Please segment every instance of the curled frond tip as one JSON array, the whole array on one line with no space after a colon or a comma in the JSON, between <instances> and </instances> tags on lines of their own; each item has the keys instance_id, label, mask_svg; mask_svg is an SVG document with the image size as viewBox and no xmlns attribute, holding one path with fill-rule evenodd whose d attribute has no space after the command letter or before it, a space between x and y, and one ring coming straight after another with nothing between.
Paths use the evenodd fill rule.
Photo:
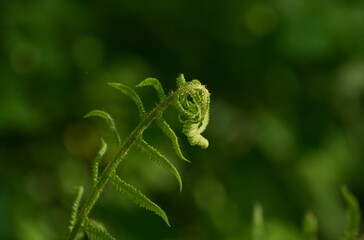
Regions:
<instances>
[{"instance_id":1,"label":"curled frond tip","mask_svg":"<svg viewBox=\"0 0 364 240\"><path fill-rule=\"evenodd\" d=\"M188 140L191 145L197 145L203 148L207 148L209 144L208 140L200 134L204 131L209 123L210 105L210 94L206 87L197 80L193 80L189 82L186 82L183 74L180 74L177 80L177 86L180 88L185 88L188 90L179 95L175 103L176 108L179 110L179 119L183 124L183 128L182 132L186 135Z\"/></svg>"}]
</instances>

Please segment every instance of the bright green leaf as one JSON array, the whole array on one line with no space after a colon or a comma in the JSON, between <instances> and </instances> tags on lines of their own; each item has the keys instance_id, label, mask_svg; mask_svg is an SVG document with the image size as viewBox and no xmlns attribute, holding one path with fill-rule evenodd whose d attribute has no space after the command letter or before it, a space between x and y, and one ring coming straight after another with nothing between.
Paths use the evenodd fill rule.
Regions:
<instances>
[{"instance_id":1,"label":"bright green leaf","mask_svg":"<svg viewBox=\"0 0 364 240\"><path fill-rule=\"evenodd\" d=\"M86 118L93 116L99 117L104 119L111 130L118 143L119 146L121 146L121 139L119 134L116 128L116 126L113 119L112 118L107 112L100 110L94 110L83 116Z\"/></svg>"},{"instance_id":2,"label":"bright green leaf","mask_svg":"<svg viewBox=\"0 0 364 240\"><path fill-rule=\"evenodd\" d=\"M158 205L153 202L142 193L134 187L121 179L115 174L110 178L112 184L119 193L133 201L136 204L141 207L153 212L161 217L165 221L168 226L170 226L167 215L165 213Z\"/></svg>"},{"instance_id":3,"label":"bright green leaf","mask_svg":"<svg viewBox=\"0 0 364 240\"><path fill-rule=\"evenodd\" d=\"M145 114L145 111L143 105L143 104L139 96L134 90L129 87L125 85L120 83L116 83L112 82L113 83L107 83L111 86L120 91L131 98L133 100L137 107L140 115L142 118Z\"/></svg>"},{"instance_id":4,"label":"bright green leaf","mask_svg":"<svg viewBox=\"0 0 364 240\"><path fill-rule=\"evenodd\" d=\"M180 187L180 191L182 191L182 180L176 168L171 164L169 160L162 155L159 151L150 145L145 141L142 138L138 145L142 150L142 151L148 153L146 154L150 155L151 159L164 168L168 171L172 173L176 178L178 182Z\"/></svg>"}]
</instances>

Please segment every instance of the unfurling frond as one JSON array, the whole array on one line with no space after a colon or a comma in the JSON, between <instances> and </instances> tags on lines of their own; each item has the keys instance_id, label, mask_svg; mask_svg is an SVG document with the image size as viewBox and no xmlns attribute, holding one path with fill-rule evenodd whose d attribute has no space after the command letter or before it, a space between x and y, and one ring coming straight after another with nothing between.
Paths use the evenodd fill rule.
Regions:
<instances>
[{"instance_id":1,"label":"unfurling frond","mask_svg":"<svg viewBox=\"0 0 364 240\"><path fill-rule=\"evenodd\" d=\"M83 228L87 235L90 240L117 240L109 234L106 230L92 223L87 219L85 224Z\"/></svg>"},{"instance_id":2,"label":"unfurling frond","mask_svg":"<svg viewBox=\"0 0 364 240\"><path fill-rule=\"evenodd\" d=\"M304 218L303 222L303 226L304 240L317 240L318 223L316 217L311 212L307 212Z\"/></svg>"},{"instance_id":3,"label":"unfurling frond","mask_svg":"<svg viewBox=\"0 0 364 240\"><path fill-rule=\"evenodd\" d=\"M94 110L83 116L86 118L93 116L99 117L104 119L111 130L118 143L119 146L121 146L121 139L119 134L116 128L116 126L112 117L107 112L100 110Z\"/></svg>"},{"instance_id":4,"label":"unfurling frond","mask_svg":"<svg viewBox=\"0 0 364 240\"><path fill-rule=\"evenodd\" d=\"M358 201L353 194L349 191L347 187L342 187L342 194L348 206L347 209L347 215L348 221L346 230L342 238L342 240L359 240L360 229L361 221L361 213Z\"/></svg>"},{"instance_id":5,"label":"unfurling frond","mask_svg":"<svg viewBox=\"0 0 364 240\"><path fill-rule=\"evenodd\" d=\"M166 214L158 205L153 202L142 193L134 187L121 179L114 173L112 177L110 179L112 184L119 193L120 193L131 200L139 206L153 212L161 217L165 221L168 226L170 226L168 218Z\"/></svg>"},{"instance_id":6,"label":"unfurling frond","mask_svg":"<svg viewBox=\"0 0 364 240\"><path fill-rule=\"evenodd\" d=\"M189 82L185 81L184 77L181 73L177 79L177 89L166 95L158 79L152 78L148 78L141 82L137 87L146 86L152 86L156 91L160 101L154 108L147 112L144 109L143 103L137 93L129 87L120 83L109 83L109 85L127 95L133 100L136 105L140 115L141 119L139 123L122 144L121 139L111 116L106 112L99 110L95 110L88 113L85 117L96 116L105 119L112 132L115 137L120 148L116 154L109 160L107 165L100 172L99 164L107 149L107 144L101 138L101 148L92 164L93 186L92 190L88 198L78 213L77 211L82 192L80 188L74 204L70 224L70 231L66 240L80 240L86 233L88 239L95 240L116 240L107 231L97 225L89 222L88 217L91 211L101 194L107 184L111 183L118 192L128 198L141 207L151 211L158 215L170 226L168 218L165 212L156 204L134 187L121 179L115 174L118 167L128 154L131 149L138 147L152 158L152 160L173 174L179 183L180 190L182 190L182 180L177 170L169 160L165 157L156 149L143 140L143 134L154 122L158 126L171 141L174 149L179 158L188 161L183 155L178 142L178 139L175 133L163 118L163 114L168 107L172 106L176 108L179 113L178 119L183 123L182 131L191 145L197 145L203 148L207 148L209 144L207 140L201 135L204 131L209 122L210 100L210 94L204 85L197 80L193 80Z\"/></svg>"},{"instance_id":7,"label":"unfurling frond","mask_svg":"<svg viewBox=\"0 0 364 240\"><path fill-rule=\"evenodd\" d=\"M138 144L142 151L147 153L151 158L151 159L164 168L173 174L176 178L178 182L180 187L180 191L182 191L182 180L177 170L168 159L163 156L159 151L147 143L145 140L141 139Z\"/></svg>"},{"instance_id":8,"label":"unfurling frond","mask_svg":"<svg viewBox=\"0 0 364 240\"><path fill-rule=\"evenodd\" d=\"M111 86L120 91L131 98L133 100L137 107L141 118L145 115L145 111L143 105L143 104L138 94L132 89L124 84L111 82L112 83L107 83Z\"/></svg>"},{"instance_id":9,"label":"unfurling frond","mask_svg":"<svg viewBox=\"0 0 364 240\"><path fill-rule=\"evenodd\" d=\"M171 141L174 149L179 158L180 158L185 161L190 162L190 161L186 159L183 155L179 145L177 136L176 135L169 125L163 118L164 117L160 117L156 122L157 125L163 132Z\"/></svg>"},{"instance_id":10,"label":"unfurling frond","mask_svg":"<svg viewBox=\"0 0 364 240\"><path fill-rule=\"evenodd\" d=\"M76 197L74 201L72 206L72 210L70 219L69 224L69 231L71 232L75 224L78 212L79 205L82 197L83 191L83 187L81 186L80 185L77 189Z\"/></svg>"},{"instance_id":11,"label":"unfurling frond","mask_svg":"<svg viewBox=\"0 0 364 240\"><path fill-rule=\"evenodd\" d=\"M191 123L187 124L184 124L183 131L182 131L187 137L187 138L191 145L197 145L204 149L208 147L209 143L207 139L202 136L202 135L198 133L201 128L201 126L197 123Z\"/></svg>"},{"instance_id":12,"label":"unfurling frond","mask_svg":"<svg viewBox=\"0 0 364 240\"><path fill-rule=\"evenodd\" d=\"M176 80L177 86L178 88L183 87L186 83L186 82L185 78L183 74L179 74L179 75Z\"/></svg>"},{"instance_id":13,"label":"unfurling frond","mask_svg":"<svg viewBox=\"0 0 364 240\"><path fill-rule=\"evenodd\" d=\"M105 141L101 137L101 146L100 150L99 150L97 155L94 160L92 166L93 183L94 187L96 185L98 181L99 167L99 163L101 159L104 155L107 149L107 145Z\"/></svg>"},{"instance_id":14,"label":"unfurling frond","mask_svg":"<svg viewBox=\"0 0 364 240\"><path fill-rule=\"evenodd\" d=\"M152 86L157 92L158 96L161 102L162 101L164 100L166 96L164 92L163 88L160 82L155 78L148 78L146 79L137 85L137 87L148 86Z\"/></svg>"},{"instance_id":15,"label":"unfurling frond","mask_svg":"<svg viewBox=\"0 0 364 240\"><path fill-rule=\"evenodd\" d=\"M179 96L175 103L175 106L180 113L179 118L183 125L183 130L182 132L186 135L188 140L191 145L197 145L203 148L207 148L209 144L208 140L201 135L201 134L206 128L209 122L210 100L210 94L206 88L197 80L193 80L190 82L186 82L182 73L180 75L177 79L177 85L179 88L186 87L190 87L191 91L188 92Z\"/></svg>"},{"instance_id":16,"label":"unfurling frond","mask_svg":"<svg viewBox=\"0 0 364 240\"><path fill-rule=\"evenodd\" d=\"M252 236L251 240L264 240L265 238L264 222L263 207L259 204L255 204L253 208L253 217Z\"/></svg>"}]
</instances>

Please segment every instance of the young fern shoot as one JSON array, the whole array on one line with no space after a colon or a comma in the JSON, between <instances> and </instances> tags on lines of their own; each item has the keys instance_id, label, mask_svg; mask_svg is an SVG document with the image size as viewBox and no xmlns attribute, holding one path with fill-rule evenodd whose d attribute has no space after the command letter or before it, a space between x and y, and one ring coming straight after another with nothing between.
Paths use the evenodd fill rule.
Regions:
<instances>
[{"instance_id":1,"label":"young fern shoot","mask_svg":"<svg viewBox=\"0 0 364 240\"><path fill-rule=\"evenodd\" d=\"M139 123L123 143L122 142L112 117L106 112L99 110L90 111L85 117L97 116L104 119L112 132L120 149L115 156L100 173L99 164L107 150L107 143L101 138L101 147L92 165L93 187L89 196L79 208L82 195L82 188L79 189L72 211L69 229L66 240L75 240L80 239L84 233L92 240L108 240L115 239L104 229L93 223L89 218L90 213L105 186L110 182L117 192L133 201L139 206L151 211L158 215L170 226L166 213L155 203L134 187L120 178L117 174L116 170L119 165L127 155L130 149L134 147L149 155L151 159L174 175L178 182L180 190L182 190L182 180L177 170L167 158L162 155L159 151L143 139L143 132L154 122L171 141L173 148L178 156L183 160L188 161L183 155L178 142L177 136L162 116L164 111L170 106L175 107L179 113L179 119L183 125L183 132L191 145L197 145L203 148L208 148L208 140L201 135L207 127L209 121L210 101L210 94L206 87L197 80L186 82L182 73L177 77L177 90L166 95L159 81L154 78L148 78L141 82L137 87L148 86L152 86L157 92L159 99L158 105L148 112L144 108L142 101L136 92L129 87L120 83L109 83L109 85L127 95L133 100L137 107L141 119Z\"/></svg>"}]
</instances>

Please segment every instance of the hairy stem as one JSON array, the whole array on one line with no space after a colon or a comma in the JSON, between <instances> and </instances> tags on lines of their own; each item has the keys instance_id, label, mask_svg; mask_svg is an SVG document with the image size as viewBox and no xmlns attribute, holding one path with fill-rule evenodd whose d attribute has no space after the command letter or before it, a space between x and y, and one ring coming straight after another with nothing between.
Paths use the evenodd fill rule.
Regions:
<instances>
[{"instance_id":1,"label":"hairy stem","mask_svg":"<svg viewBox=\"0 0 364 240\"><path fill-rule=\"evenodd\" d=\"M173 92L153 109L149 113L145 115L137 126L128 137L115 157L107 166L103 171L97 183L92 190L91 194L82 206L78 215L74 226L72 230L67 237L66 240L75 240L83 225L85 224L87 217L98 199L103 189L108 182L110 178L116 170L118 166L126 156L131 148L139 141L141 137L143 132L147 129L154 120L158 119L168 106L172 104L177 97L189 92L195 87L194 84L187 84Z\"/></svg>"}]
</instances>

